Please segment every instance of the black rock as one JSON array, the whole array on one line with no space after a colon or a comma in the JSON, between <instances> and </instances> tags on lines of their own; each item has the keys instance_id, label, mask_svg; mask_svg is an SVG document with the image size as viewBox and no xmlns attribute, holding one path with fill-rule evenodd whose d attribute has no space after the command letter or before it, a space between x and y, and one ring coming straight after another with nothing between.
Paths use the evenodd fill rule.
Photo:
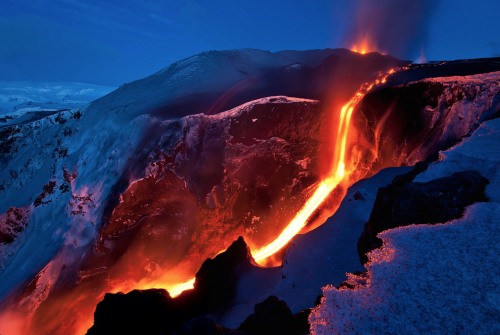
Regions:
<instances>
[{"instance_id":1,"label":"black rock","mask_svg":"<svg viewBox=\"0 0 500 335\"><path fill-rule=\"evenodd\" d=\"M106 294L103 300L97 306L94 316L94 325L88 330L87 335L107 335L118 334L122 335L131 334L157 334L170 323L175 323L179 316L174 310L172 299L166 290L162 289L152 289L148 290L135 290L128 293Z\"/></svg>"},{"instance_id":2,"label":"black rock","mask_svg":"<svg viewBox=\"0 0 500 335\"><path fill-rule=\"evenodd\" d=\"M313 309L309 308L301 311L297 313L293 316L292 325L292 332L289 334L302 335L308 335L310 330L310 325L308 321L308 318L312 311L312 310Z\"/></svg>"},{"instance_id":3,"label":"black rock","mask_svg":"<svg viewBox=\"0 0 500 335\"><path fill-rule=\"evenodd\" d=\"M215 323L212 319L204 317L197 317L190 320L182 325L172 335L220 335L227 332L231 330L230 329L215 324Z\"/></svg>"},{"instance_id":4,"label":"black rock","mask_svg":"<svg viewBox=\"0 0 500 335\"><path fill-rule=\"evenodd\" d=\"M224 252L211 259L205 261L196 275L196 279L193 290L184 291L179 297L171 298L168 292L164 289L136 290L128 293L106 294L103 300L97 306L94 316L94 325L88 330L87 335L138 334L152 335L163 334L171 334L175 331L192 331L189 329L205 329L207 334L212 334L211 331L231 331L230 329L215 325L211 320L202 318L189 320L206 312L222 309L233 295L234 291L234 281L233 272L237 266L246 263L254 263L250 250L241 236Z\"/></svg>"},{"instance_id":5,"label":"black rock","mask_svg":"<svg viewBox=\"0 0 500 335\"><path fill-rule=\"evenodd\" d=\"M288 335L292 334L292 327L293 315L290 309L284 301L280 300L275 296L271 296L261 303L255 305L254 309L255 313L247 317L247 318L240 326L238 330L254 335Z\"/></svg>"},{"instance_id":6,"label":"black rock","mask_svg":"<svg viewBox=\"0 0 500 335\"><path fill-rule=\"evenodd\" d=\"M424 183L418 183L414 182L410 183L402 189L392 209L392 214L394 222L397 226L404 226L414 224L437 223L444 222L461 217L466 207L476 202L483 202L487 200L484 194L485 187L490 182L475 171L463 171L455 173L451 177L440 178Z\"/></svg>"},{"instance_id":7,"label":"black rock","mask_svg":"<svg viewBox=\"0 0 500 335\"><path fill-rule=\"evenodd\" d=\"M382 241L377 236L380 232L397 227L415 224L430 224L441 223L461 217L466 207L476 202L488 201L484 194L485 186L490 182L475 171L464 171L455 173L449 177L440 178L424 183L418 183L412 182L416 175L426 169L430 162L415 165L414 170L404 175L395 177L391 184L378 190L372 211L357 244L360 260L363 265L368 261L366 254L373 250L382 246Z\"/></svg>"},{"instance_id":8,"label":"black rock","mask_svg":"<svg viewBox=\"0 0 500 335\"><path fill-rule=\"evenodd\" d=\"M365 201L365 200L362 194L358 191L354 194L353 199L356 200L361 200Z\"/></svg>"},{"instance_id":9,"label":"black rock","mask_svg":"<svg viewBox=\"0 0 500 335\"><path fill-rule=\"evenodd\" d=\"M217 310L223 308L227 304L234 295L234 278L233 274L236 267L245 263L255 264L249 248L241 235L226 251L218 255L213 259L207 259L202 265L200 269L196 274L196 280L194 286L194 292L196 296L197 303L202 310Z\"/></svg>"}]
</instances>

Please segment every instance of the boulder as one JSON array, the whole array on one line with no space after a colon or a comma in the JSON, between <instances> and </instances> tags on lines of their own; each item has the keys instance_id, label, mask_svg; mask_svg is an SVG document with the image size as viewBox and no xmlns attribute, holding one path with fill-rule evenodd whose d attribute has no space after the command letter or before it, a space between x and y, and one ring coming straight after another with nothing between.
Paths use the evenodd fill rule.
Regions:
<instances>
[{"instance_id":1,"label":"boulder","mask_svg":"<svg viewBox=\"0 0 500 335\"><path fill-rule=\"evenodd\" d=\"M287 335L292 334L292 325L293 315L290 309L284 301L280 300L275 296L271 296L261 303L256 304L254 309L255 313L247 317L247 319L242 323L238 329L250 334L261 335Z\"/></svg>"},{"instance_id":2,"label":"boulder","mask_svg":"<svg viewBox=\"0 0 500 335\"><path fill-rule=\"evenodd\" d=\"M202 265L200 269L196 274L196 280L194 284L194 292L196 296L196 303L199 309L205 311L212 310L220 310L230 301L234 294L234 271L236 267L245 263L250 264L255 264L249 248L241 235L226 251L218 255L213 259L207 259Z\"/></svg>"}]
</instances>

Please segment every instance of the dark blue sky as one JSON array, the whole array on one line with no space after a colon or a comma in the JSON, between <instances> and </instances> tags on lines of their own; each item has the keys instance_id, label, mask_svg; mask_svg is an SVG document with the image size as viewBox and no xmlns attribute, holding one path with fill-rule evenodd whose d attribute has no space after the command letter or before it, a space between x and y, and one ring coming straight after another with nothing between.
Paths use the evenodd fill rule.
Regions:
<instances>
[{"instance_id":1,"label":"dark blue sky","mask_svg":"<svg viewBox=\"0 0 500 335\"><path fill-rule=\"evenodd\" d=\"M2 0L0 15L0 80L75 81L115 86L145 77L176 61L203 51L242 48L255 48L273 51L292 49L298 50L323 48L350 47L353 31L369 19L368 30L373 28L373 20L378 28L379 45L383 45L392 54L401 58L416 59L422 46L428 60L437 60L500 56L500 35L498 31L498 14L500 10L500 1L496 0L360 0L355 1L341 0L298 1L294 0L254 0L250 1L228 0L124 0L120 1L100 0ZM395 8L394 3L406 3ZM415 2L423 5L416 9ZM359 10L365 8L361 16Z\"/></svg>"}]
</instances>

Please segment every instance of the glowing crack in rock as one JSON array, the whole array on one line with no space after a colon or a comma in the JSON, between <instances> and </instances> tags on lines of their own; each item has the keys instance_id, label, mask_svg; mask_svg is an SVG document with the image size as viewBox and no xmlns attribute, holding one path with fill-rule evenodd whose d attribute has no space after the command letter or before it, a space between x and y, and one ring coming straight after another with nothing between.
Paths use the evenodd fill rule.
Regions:
<instances>
[{"instance_id":1,"label":"glowing crack in rock","mask_svg":"<svg viewBox=\"0 0 500 335\"><path fill-rule=\"evenodd\" d=\"M372 83L362 85L353 97L343 106L341 110L339 126L337 134L334 162L330 174L325 180L321 181L312 196L283 231L278 238L266 246L256 251L252 251L252 255L256 262L261 261L276 253L280 250L297 234L303 229L310 217L345 177L346 171L345 156L351 116L355 107L361 100L376 84L385 83L388 75L392 74L396 71L392 69L385 74L379 74L378 78ZM190 289L194 288L195 277L185 282L176 285L167 289L172 297L176 297L184 291Z\"/></svg>"}]
</instances>

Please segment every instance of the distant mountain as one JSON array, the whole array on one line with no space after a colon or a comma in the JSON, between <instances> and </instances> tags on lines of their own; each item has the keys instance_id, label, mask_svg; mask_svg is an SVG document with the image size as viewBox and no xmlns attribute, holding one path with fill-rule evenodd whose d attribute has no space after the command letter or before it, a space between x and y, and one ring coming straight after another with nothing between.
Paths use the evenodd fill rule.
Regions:
<instances>
[{"instance_id":1,"label":"distant mountain","mask_svg":"<svg viewBox=\"0 0 500 335\"><path fill-rule=\"evenodd\" d=\"M109 93L117 88L83 83L63 82L38 82L16 81L0 81L0 120L6 117L12 119L27 114L33 115L44 111L43 116L59 111L80 107Z\"/></svg>"}]
</instances>

